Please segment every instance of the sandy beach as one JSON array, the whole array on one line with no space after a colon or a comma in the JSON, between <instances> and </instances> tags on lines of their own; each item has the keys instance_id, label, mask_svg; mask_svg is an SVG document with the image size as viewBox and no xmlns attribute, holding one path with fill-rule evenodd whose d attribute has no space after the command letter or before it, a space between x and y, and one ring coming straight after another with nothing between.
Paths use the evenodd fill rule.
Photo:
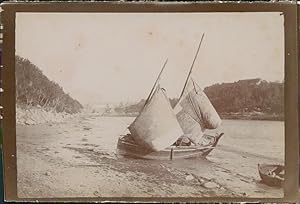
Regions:
<instances>
[{"instance_id":1,"label":"sandy beach","mask_svg":"<svg viewBox=\"0 0 300 204\"><path fill-rule=\"evenodd\" d=\"M195 159L172 161L155 161L126 158L116 155L116 147L118 136L125 132L126 128L134 118L128 117L105 117L95 114L81 114L76 117L71 118L59 123L50 122L36 125L17 125L17 145L18 197L23 198L79 197L210 197L214 196L231 197L283 197L282 188L269 187L261 183L257 168L257 163L283 163L284 149L283 123L276 121L250 121L225 121L219 130L225 133L219 144L206 159L201 158Z\"/></svg>"}]
</instances>

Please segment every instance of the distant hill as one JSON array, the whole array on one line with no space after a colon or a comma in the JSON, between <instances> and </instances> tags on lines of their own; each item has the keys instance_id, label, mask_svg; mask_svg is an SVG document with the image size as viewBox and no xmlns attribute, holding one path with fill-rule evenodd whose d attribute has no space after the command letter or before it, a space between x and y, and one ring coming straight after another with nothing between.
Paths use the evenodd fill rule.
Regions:
<instances>
[{"instance_id":1,"label":"distant hill","mask_svg":"<svg viewBox=\"0 0 300 204\"><path fill-rule=\"evenodd\" d=\"M279 82L268 82L264 80L258 78L256 79L241 80L232 83L228 83L216 84L205 88L204 91L207 95L211 101L215 108L219 113L230 113L258 111L259 112L267 113L284 114L284 84Z\"/></svg>"},{"instance_id":2,"label":"distant hill","mask_svg":"<svg viewBox=\"0 0 300 204\"><path fill-rule=\"evenodd\" d=\"M268 82L259 78L255 79L240 80L236 82L230 83L215 84L204 89L204 91L217 111L221 116L222 118L233 119L255 119L278 120L283 120L284 112L284 84L280 82ZM145 103L145 99L143 99L136 104L125 106L119 106L114 109L116 113L128 115L137 115ZM173 108L176 104L178 99L174 98L169 100Z\"/></svg>"},{"instance_id":3,"label":"distant hill","mask_svg":"<svg viewBox=\"0 0 300 204\"><path fill-rule=\"evenodd\" d=\"M74 99L64 92L62 88L58 84L53 81L50 81L42 72L38 67L33 64L27 59L23 58L19 56L16 56L16 64L15 68L16 74L16 102L19 107L27 108L28 106L39 107L46 109L51 109L57 112L76 113L80 112L83 107L78 101Z\"/></svg>"}]
</instances>

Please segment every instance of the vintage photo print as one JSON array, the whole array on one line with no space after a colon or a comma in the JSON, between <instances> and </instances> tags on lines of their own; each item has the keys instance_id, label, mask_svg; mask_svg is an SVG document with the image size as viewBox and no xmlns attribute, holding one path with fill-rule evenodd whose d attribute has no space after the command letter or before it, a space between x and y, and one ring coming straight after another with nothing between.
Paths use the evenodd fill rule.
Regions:
<instances>
[{"instance_id":1,"label":"vintage photo print","mask_svg":"<svg viewBox=\"0 0 300 204\"><path fill-rule=\"evenodd\" d=\"M16 128L17 176L17 195L21 198L104 197L223 197L250 198L274 198L283 197L285 128L284 101L284 45L284 15L280 12L244 12L142 13L117 13L17 12L15 24Z\"/></svg>"}]
</instances>

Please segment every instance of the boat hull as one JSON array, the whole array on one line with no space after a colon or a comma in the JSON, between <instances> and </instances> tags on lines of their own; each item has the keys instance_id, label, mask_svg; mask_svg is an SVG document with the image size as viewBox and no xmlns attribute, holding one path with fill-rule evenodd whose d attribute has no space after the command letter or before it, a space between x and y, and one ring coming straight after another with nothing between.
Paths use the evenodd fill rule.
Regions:
<instances>
[{"instance_id":1,"label":"boat hull","mask_svg":"<svg viewBox=\"0 0 300 204\"><path fill-rule=\"evenodd\" d=\"M167 160L182 159L186 159L200 157L205 157L214 149L218 142L220 138L223 134L216 136L210 136L214 138L208 145L186 146L171 146L163 150L154 152L138 145L133 139L131 139L129 135L124 136L119 138L118 143L117 150L118 154L124 156L128 157L145 159L156 160Z\"/></svg>"},{"instance_id":2,"label":"boat hull","mask_svg":"<svg viewBox=\"0 0 300 204\"><path fill-rule=\"evenodd\" d=\"M283 180L283 175L280 174L280 172L284 171L284 166L282 165L269 165L261 164L263 165L258 164L258 168L259 174L262 180L262 183L267 184L265 185L280 187L282 186L284 179ZM272 175L270 175L271 170L273 172L275 173ZM274 176L275 174L276 176L276 177Z\"/></svg>"}]
</instances>

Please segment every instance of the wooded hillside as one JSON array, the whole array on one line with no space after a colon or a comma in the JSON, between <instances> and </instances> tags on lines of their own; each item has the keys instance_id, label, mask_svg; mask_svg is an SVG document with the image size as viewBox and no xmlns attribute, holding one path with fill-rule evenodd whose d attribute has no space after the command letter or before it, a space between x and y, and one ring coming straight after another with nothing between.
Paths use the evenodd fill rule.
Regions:
<instances>
[{"instance_id":1,"label":"wooded hillside","mask_svg":"<svg viewBox=\"0 0 300 204\"><path fill-rule=\"evenodd\" d=\"M247 112L256 111L266 113L284 114L284 87L283 83L277 82L268 82L264 80L258 78L256 79L240 80L236 82L232 83L228 83L216 84L205 88L204 91L207 95L211 101L215 108L219 113L240 112Z\"/></svg>"},{"instance_id":2,"label":"wooded hillside","mask_svg":"<svg viewBox=\"0 0 300 204\"><path fill-rule=\"evenodd\" d=\"M213 105L222 118L235 119L258 119L279 120L283 120L284 112L284 84L280 82L268 82L258 78L254 79L240 80L236 82L230 83L215 84L204 89L205 92ZM129 115L136 114L140 111L146 101L143 99L136 104L121 107L119 106L115 108L115 112ZM178 99L174 98L169 100L173 108L176 104Z\"/></svg>"},{"instance_id":3,"label":"wooded hillside","mask_svg":"<svg viewBox=\"0 0 300 204\"><path fill-rule=\"evenodd\" d=\"M75 100L65 93L62 88L58 84L53 81L50 81L42 72L38 67L33 64L27 59L23 58L19 56L16 56L16 64L15 68L16 76L16 102L18 106L26 108L30 106L37 107L41 107L47 110L55 110L56 112L77 113L83 108L81 104L76 100Z\"/></svg>"}]
</instances>

